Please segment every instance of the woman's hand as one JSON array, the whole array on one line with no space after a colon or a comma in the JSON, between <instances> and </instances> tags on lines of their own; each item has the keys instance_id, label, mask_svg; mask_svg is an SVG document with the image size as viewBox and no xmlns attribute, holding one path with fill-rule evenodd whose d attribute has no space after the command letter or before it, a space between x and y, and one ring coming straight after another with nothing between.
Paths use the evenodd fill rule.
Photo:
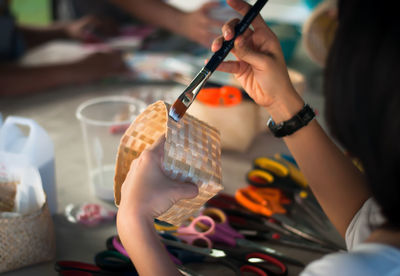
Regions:
<instances>
[{"instance_id":1,"label":"woman's hand","mask_svg":"<svg viewBox=\"0 0 400 276\"><path fill-rule=\"evenodd\" d=\"M253 30L249 29L242 35L236 38L232 52L236 57L238 61L227 61L222 63L218 68L218 70L234 74L236 78L257 104L268 108L278 102L278 98L291 94L295 91L290 81L287 70L283 54L278 40L274 33L270 30L259 14L254 20L252 24ZM238 23L239 19L233 19L224 25L222 29L223 35L214 40L211 50L215 52L220 48L224 40L229 40L233 38L234 34L234 28ZM228 4L234 9L243 15L250 9L250 5L241 0L227 0Z\"/></svg>"},{"instance_id":2,"label":"woman's hand","mask_svg":"<svg viewBox=\"0 0 400 276\"><path fill-rule=\"evenodd\" d=\"M181 199L194 198L198 192L197 186L191 183L180 183L172 180L164 174L161 168L163 154L164 148L165 138L162 138L149 149L141 153L140 157L133 161L129 172L122 186L121 193L121 200L119 208L119 212L129 215L136 216L149 217L153 218L159 216L170 208L175 203Z\"/></svg>"},{"instance_id":3,"label":"woman's hand","mask_svg":"<svg viewBox=\"0 0 400 276\"><path fill-rule=\"evenodd\" d=\"M117 224L118 234L136 269L140 275L180 275L167 253L165 247L160 241L159 237L155 230L153 218L158 216L166 211L176 202L181 199L193 198L197 195L198 190L196 185L189 183L179 183L168 178L164 173L161 168L165 138L158 140L150 149L143 151L139 158L132 162L130 170L122 186L121 193L121 199L117 217Z\"/></svg>"},{"instance_id":4,"label":"woman's hand","mask_svg":"<svg viewBox=\"0 0 400 276\"><path fill-rule=\"evenodd\" d=\"M99 18L92 15L88 15L79 19L66 24L65 27L65 31L68 37L74 39L86 42L99 42L103 41L107 38L118 35L118 29L116 23L109 19L105 18Z\"/></svg>"},{"instance_id":5,"label":"woman's hand","mask_svg":"<svg viewBox=\"0 0 400 276\"><path fill-rule=\"evenodd\" d=\"M216 2L210 2L204 4L198 9L192 12L183 15L182 26L182 34L188 38L192 40L197 42L205 47L210 47L211 43L217 36L216 30L219 30L222 26L224 22L211 18L209 14L211 10L220 4Z\"/></svg>"}]
</instances>

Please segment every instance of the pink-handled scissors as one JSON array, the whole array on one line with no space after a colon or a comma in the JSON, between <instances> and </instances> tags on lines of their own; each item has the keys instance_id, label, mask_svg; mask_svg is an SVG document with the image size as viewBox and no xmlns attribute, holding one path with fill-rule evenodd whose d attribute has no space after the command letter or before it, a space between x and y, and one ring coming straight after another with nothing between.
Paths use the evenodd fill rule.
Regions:
<instances>
[{"instance_id":1,"label":"pink-handled scissors","mask_svg":"<svg viewBox=\"0 0 400 276\"><path fill-rule=\"evenodd\" d=\"M179 238L189 244L198 246L203 247L212 248L212 244L211 240L206 236L208 236L214 233L215 229L215 223L213 219L208 216L202 215L195 218L191 221L189 225L185 226L180 226L177 230L177 234Z\"/></svg>"},{"instance_id":2,"label":"pink-handled scissors","mask_svg":"<svg viewBox=\"0 0 400 276\"><path fill-rule=\"evenodd\" d=\"M202 212L202 216L207 216L212 218L215 224L215 232L207 235L213 242L223 243L232 247L236 246L237 242L237 239L244 239L244 236L232 228L229 223L226 215L221 209L209 207L210 208L205 208Z\"/></svg>"}]
</instances>

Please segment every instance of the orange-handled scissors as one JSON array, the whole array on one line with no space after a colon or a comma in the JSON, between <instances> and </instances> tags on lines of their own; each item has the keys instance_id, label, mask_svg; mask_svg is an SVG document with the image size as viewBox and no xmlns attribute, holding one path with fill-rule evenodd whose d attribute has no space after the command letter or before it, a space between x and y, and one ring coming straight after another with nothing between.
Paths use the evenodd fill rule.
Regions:
<instances>
[{"instance_id":1,"label":"orange-handled scissors","mask_svg":"<svg viewBox=\"0 0 400 276\"><path fill-rule=\"evenodd\" d=\"M282 191L276 188L258 188L246 187L248 188L237 189L235 196L236 200L243 206L255 213L261 214L270 217L274 214L284 214L288 211L281 205L290 203L290 201L283 195Z\"/></svg>"},{"instance_id":2,"label":"orange-handled scissors","mask_svg":"<svg viewBox=\"0 0 400 276\"><path fill-rule=\"evenodd\" d=\"M197 96L197 100L198 100L205 104L213 106L231 106L239 104L242 100L242 95L241 91L237 88L232 86L224 86L220 87L206 88L201 89L201 90Z\"/></svg>"}]
</instances>

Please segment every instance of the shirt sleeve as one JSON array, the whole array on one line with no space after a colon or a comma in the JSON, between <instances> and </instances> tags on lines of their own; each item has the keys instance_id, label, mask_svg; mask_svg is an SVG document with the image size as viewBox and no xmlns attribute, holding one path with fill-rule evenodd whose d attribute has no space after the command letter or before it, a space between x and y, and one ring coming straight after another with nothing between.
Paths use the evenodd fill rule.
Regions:
<instances>
[{"instance_id":1,"label":"shirt sleeve","mask_svg":"<svg viewBox=\"0 0 400 276\"><path fill-rule=\"evenodd\" d=\"M300 276L322 276L320 275L329 276L346 276L363 275L371 275L365 271L363 266L358 264L349 254L345 253L333 253L335 254L330 254L318 260L311 262L300 274Z\"/></svg>"},{"instance_id":2,"label":"shirt sleeve","mask_svg":"<svg viewBox=\"0 0 400 276\"><path fill-rule=\"evenodd\" d=\"M381 213L378 205L373 198L369 198L363 205L353 218L348 227L345 234L345 238L347 249L350 251L356 246L366 240L374 229L385 221Z\"/></svg>"},{"instance_id":3,"label":"shirt sleeve","mask_svg":"<svg viewBox=\"0 0 400 276\"><path fill-rule=\"evenodd\" d=\"M0 62L5 61L11 61L17 59L22 56L25 50L25 44L22 35L18 30L14 18L9 14L0 14Z\"/></svg>"}]
</instances>

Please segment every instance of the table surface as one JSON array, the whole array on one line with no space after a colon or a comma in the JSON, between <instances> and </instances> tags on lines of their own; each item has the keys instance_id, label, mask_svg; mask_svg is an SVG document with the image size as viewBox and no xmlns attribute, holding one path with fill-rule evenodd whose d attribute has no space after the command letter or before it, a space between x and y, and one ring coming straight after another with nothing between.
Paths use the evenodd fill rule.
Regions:
<instances>
[{"instance_id":1,"label":"table surface","mask_svg":"<svg viewBox=\"0 0 400 276\"><path fill-rule=\"evenodd\" d=\"M117 234L114 222L96 227L90 228L68 222L63 214L66 204L81 204L85 202L98 202L111 208L115 208L112 203L101 201L93 196L89 187L87 170L83 146L83 141L80 126L75 116L75 111L79 104L88 99L100 96L125 94L132 95L145 91L149 92L163 90L176 89L176 84L165 83L153 84L142 84L132 81L116 81L112 82L99 82L88 85L56 89L35 95L11 99L0 99L0 111L4 116L13 115L31 118L44 127L49 134L55 145L56 179L59 213L53 217L55 226L57 247L56 260L66 259L93 262L94 254L105 249L105 242L108 236ZM288 153L288 150L282 141L273 137L266 132L258 135L247 152L243 153L228 151L223 151L222 158L223 183L225 188L225 192L233 194L236 189L245 185L244 176L251 166L251 161L258 156L270 156L276 153ZM322 72L305 55L300 46L293 59L289 65L306 75L307 87L304 97L308 102L322 114L323 108L323 98L320 92ZM8 276L33 275L55 275L54 266L54 261L23 268L3 275ZM288 253L306 263L321 257L321 254L280 246L275 247L280 250ZM205 267L200 264L191 266L206 275L216 275L224 270L224 275L229 275L221 266ZM302 268L289 266L289 275L297 275ZM332 231L329 237L339 242L343 242L336 232ZM320 124L325 125L323 120L319 117Z\"/></svg>"}]
</instances>

